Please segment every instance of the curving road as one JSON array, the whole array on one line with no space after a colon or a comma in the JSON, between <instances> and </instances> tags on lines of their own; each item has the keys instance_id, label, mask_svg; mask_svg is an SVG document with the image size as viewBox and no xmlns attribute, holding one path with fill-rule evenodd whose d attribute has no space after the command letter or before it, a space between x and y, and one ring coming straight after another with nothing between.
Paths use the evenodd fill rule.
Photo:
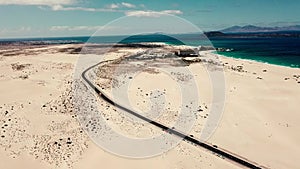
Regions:
<instances>
[{"instance_id":1,"label":"curving road","mask_svg":"<svg viewBox=\"0 0 300 169\"><path fill-rule=\"evenodd\" d=\"M83 79L102 99L116 107L125 111L161 129L165 131L168 131L168 133L174 135L183 139L187 141L203 148L219 155L236 163L242 166L249 168L257 169L266 168L261 166L260 166L243 158L226 151L204 142L198 140L182 133L150 119L138 113L126 108L110 99L102 90L97 87L86 77L86 73L95 67L106 62L112 61L114 60L106 60L108 61L103 61L96 64L90 67L84 71L81 75Z\"/></svg>"}]
</instances>

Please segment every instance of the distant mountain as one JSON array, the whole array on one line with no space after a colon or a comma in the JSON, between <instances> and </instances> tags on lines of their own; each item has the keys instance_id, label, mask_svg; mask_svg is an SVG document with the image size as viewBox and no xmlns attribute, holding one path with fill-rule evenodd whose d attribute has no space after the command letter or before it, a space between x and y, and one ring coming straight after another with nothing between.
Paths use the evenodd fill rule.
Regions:
<instances>
[{"instance_id":1,"label":"distant mountain","mask_svg":"<svg viewBox=\"0 0 300 169\"><path fill-rule=\"evenodd\" d=\"M211 32L205 32L204 34L209 38L260 38L281 37L293 37L300 38L300 31L281 31L273 32L275 31L267 32L243 32L227 33L223 33L219 31L213 31Z\"/></svg>"},{"instance_id":2,"label":"distant mountain","mask_svg":"<svg viewBox=\"0 0 300 169\"><path fill-rule=\"evenodd\" d=\"M274 32L291 31L300 31L300 25L287 26L281 27L260 27L252 25L249 25L245 26L234 26L221 30L220 31L220 32L225 33L249 33L266 32Z\"/></svg>"}]
</instances>

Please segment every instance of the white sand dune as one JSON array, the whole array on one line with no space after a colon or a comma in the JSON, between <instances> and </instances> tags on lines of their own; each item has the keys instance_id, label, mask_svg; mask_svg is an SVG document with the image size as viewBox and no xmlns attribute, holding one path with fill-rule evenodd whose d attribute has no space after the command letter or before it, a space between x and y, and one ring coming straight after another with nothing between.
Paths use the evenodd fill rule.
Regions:
<instances>
[{"instance_id":1,"label":"white sand dune","mask_svg":"<svg viewBox=\"0 0 300 169\"><path fill-rule=\"evenodd\" d=\"M23 49L17 52L6 49L0 49L0 128L0 150L1 168L9 169L26 168L83 168L87 169L98 168L220 168L240 168L242 167L207 151L182 140L179 145L167 152L151 158L139 159L124 158L105 151L96 145L87 135L78 121L76 112L73 110L71 85L73 73L79 54L71 54L73 49L80 47L80 45L58 45L56 46L44 46L43 48ZM300 149L299 145L300 117L298 104L300 99L300 69L284 67L249 61L220 57L224 66L225 88L225 100L224 111L218 127L208 140L208 142L269 168L283 169L288 168L300 168L300 164L296 162L300 155ZM181 100L177 92L179 87L174 82L179 80L188 81L188 77L181 74L166 75L158 70L154 69L147 69L138 74L129 85L129 98L131 106L138 111L144 111L149 108L150 100L147 94L156 89L166 90L161 96L170 104L164 108L169 108L169 112L159 115L147 114L163 124L170 125L177 120L176 115L179 108L178 104ZM196 115L195 124L188 134L200 139L201 131L210 115L213 96L210 78L204 65L199 61L186 66L194 77L198 88L198 93L201 98L197 103L203 110ZM126 118L121 118L112 105L107 111L103 111L103 116L109 119L108 123L118 132L128 136L141 137L147 137L161 134L162 131L150 125L136 126ZM123 49L107 55L108 60L143 51L143 49ZM108 94L113 96L113 89L108 86L104 89ZM106 108L107 104L99 99L99 107ZM100 86L108 82L98 79ZM214 57L212 53L207 52L203 55ZM136 61L135 65L142 64ZM130 71L126 77L131 76Z\"/></svg>"}]
</instances>

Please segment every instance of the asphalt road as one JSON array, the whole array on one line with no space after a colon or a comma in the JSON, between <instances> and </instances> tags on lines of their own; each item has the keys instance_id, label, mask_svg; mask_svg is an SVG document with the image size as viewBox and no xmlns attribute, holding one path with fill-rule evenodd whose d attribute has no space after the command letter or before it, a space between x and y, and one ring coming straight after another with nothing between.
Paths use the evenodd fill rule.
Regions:
<instances>
[{"instance_id":1,"label":"asphalt road","mask_svg":"<svg viewBox=\"0 0 300 169\"><path fill-rule=\"evenodd\" d=\"M238 164L245 167L250 168L257 169L266 168L261 166L260 166L243 158L233 154L228 151L226 151L217 147L204 142L198 140L166 126L150 119L138 113L128 109L110 99L106 94L95 86L86 76L87 72L97 66L106 62L112 61L113 60L110 60L106 61L100 62L86 69L81 75L83 79L98 95L101 98L112 105L133 115L163 130L163 131L167 131L169 134L174 135L181 138L186 141L210 151L222 157Z\"/></svg>"}]
</instances>

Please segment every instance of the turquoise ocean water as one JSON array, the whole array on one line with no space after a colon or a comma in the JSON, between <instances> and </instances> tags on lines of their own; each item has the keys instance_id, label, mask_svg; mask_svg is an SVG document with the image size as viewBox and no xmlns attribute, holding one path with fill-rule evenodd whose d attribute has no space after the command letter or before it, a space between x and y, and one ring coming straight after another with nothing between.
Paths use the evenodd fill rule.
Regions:
<instances>
[{"instance_id":1,"label":"turquoise ocean water","mask_svg":"<svg viewBox=\"0 0 300 169\"><path fill-rule=\"evenodd\" d=\"M92 43L127 43L150 42L161 42L174 45L188 45L192 46L207 45L212 45L216 48L232 49L231 51L223 52L217 52L220 54L229 57L252 60L266 63L292 67L300 68L300 38L290 37L276 37L250 38L214 38L208 39L202 35L192 34L172 35L168 35L152 34L150 35L122 36L116 36L86 37L69 37L47 38L14 39L6 39L0 40L0 45L6 45L7 43L30 44L38 45L45 44L58 44L79 43L83 43L87 42Z\"/></svg>"}]
</instances>

